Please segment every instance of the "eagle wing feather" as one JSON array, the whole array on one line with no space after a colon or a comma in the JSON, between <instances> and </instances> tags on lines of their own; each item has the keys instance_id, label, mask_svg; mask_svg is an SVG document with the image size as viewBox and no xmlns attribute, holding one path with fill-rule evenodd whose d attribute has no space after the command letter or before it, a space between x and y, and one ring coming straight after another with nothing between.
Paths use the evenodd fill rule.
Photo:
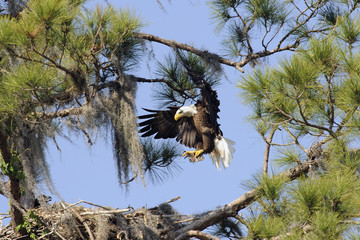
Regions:
<instances>
[{"instance_id":1,"label":"eagle wing feather","mask_svg":"<svg viewBox=\"0 0 360 240\"><path fill-rule=\"evenodd\" d=\"M175 114L179 107L169 107L169 110L161 111L147 109L143 108L146 111L152 113L144 115L138 117L139 119L143 119L144 121L139 123L139 126L142 127L139 131L142 137L147 137L155 134L154 138L157 139L163 138L162 139L174 138L182 144L188 147L196 147L199 141L202 141L201 136L197 131L192 118L187 118L189 117L182 118L177 121L174 118Z\"/></svg>"}]
</instances>

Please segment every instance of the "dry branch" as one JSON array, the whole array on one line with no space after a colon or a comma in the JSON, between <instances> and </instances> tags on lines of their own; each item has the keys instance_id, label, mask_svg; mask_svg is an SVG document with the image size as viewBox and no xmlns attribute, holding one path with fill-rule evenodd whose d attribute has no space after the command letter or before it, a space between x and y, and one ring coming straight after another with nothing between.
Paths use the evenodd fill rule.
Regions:
<instances>
[{"instance_id":1,"label":"dry branch","mask_svg":"<svg viewBox=\"0 0 360 240\"><path fill-rule=\"evenodd\" d=\"M203 51L186 44L176 42L176 41L172 40L168 40L154 35L143 33L138 33L137 36L138 38L147 40L160 43L168 46L174 48L182 49L195 54L201 57L203 57L210 58L219 62L226 65L234 67L241 72L244 73L244 71L240 64L237 62L233 61L223 58L216 54L215 53L211 53L207 51Z\"/></svg>"},{"instance_id":2,"label":"dry branch","mask_svg":"<svg viewBox=\"0 0 360 240\"><path fill-rule=\"evenodd\" d=\"M171 199L163 203L171 203L176 201L180 199L181 197L182 196L178 196L176 197Z\"/></svg>"},{"instance_id":3,"label":"dry branch","mask_svg":"<svg viewBox=\"0 0 360 240\"><path fill-rule=\"evenodd\" d=\"M84 212L80 213L81 216L88 215L103 215L108 214L123 213L131 211L133 209L128 208L126 209L119 209L103 211L92 211Z\"/></svg>"},{"instance_id":4,"label":"dry branch","mask_svg":"<svg viewBox=\"0 0 360 240\"><path fill-rule=\"evenodd\" d=\"M179 240L188 239L190 237L195 237L201 240L219 240L221 239L217 237L204 232L193 230L191 230L177 237L175 240Z\"/></svg>"},{"instance_id":5,"label":"dry branch","mask_svg":"<svg viewBox=\"0 0 360 240\"><path fill-rule=\"evenodd\" d=\"M80 213L73 208L71 211L72 211L72 212L79 220L84 226L89 236L90 240L95 240L95 239L91 230L89 226L85 220L81 217Z\"/></svg>"},{"instance_id":6,"label":"dry branch","mask_svg":"<svg viewBox=\"0 0 360 240\"><path fill-rule=\"evenodd\" d=\"M61 117L61 118L66 117L70 115L79 115L81 114L83 110L83 106L81 107L74 107L57 111L53 112L47 112L49 113L43 112L32 113L32 115L36 115L36 117L41 118L49 118L49 119Z\"/></svg>"}]
</instances>

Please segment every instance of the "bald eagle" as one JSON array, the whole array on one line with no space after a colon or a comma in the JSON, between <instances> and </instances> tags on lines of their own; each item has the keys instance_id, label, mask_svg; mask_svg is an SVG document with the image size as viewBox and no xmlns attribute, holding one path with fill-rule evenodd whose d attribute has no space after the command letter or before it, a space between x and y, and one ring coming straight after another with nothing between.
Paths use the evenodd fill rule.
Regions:
<instances>
[{"instance_id":1,"label":"bald eagle","mask_svg":"<svg viewBox=\"0 0 360 240\"><path fill-rule=\"evenodd\" d=\"M176 138L177 141L186 146L195 149L194 151L187 151L181 156L188 157L190 161L195 162L203 159L203 154L209 154L217 168L221 170L221 162L225 169L229 166L235 150L233 146L234 142L224 137L217 121L220 103L217 97L217 93L211 89L210 85L204 81L201 88L201 95L202 99L197 101L196 104L181 107L175 106L168 107L168 110L155 110L143 109L151 114L139 116L144 121L139 123L141 136L146 137L153 135L155 139L161 139Z\"/></svg>"}]
</instances>

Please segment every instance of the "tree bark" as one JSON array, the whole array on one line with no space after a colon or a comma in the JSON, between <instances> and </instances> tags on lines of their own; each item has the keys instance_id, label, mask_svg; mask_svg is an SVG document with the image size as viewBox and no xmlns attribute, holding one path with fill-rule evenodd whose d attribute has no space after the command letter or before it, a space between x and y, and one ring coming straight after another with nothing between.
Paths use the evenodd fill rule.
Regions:
<instances>
[{"instance_id":1,"label":"tree bark","mask_svg":"<svg viewBox=\"0 0 360 240\"><path fill-rule=\"evenodd\" d=\"M8 178L8 185L11 196L11 198L9 198L10 204L10 214L12 219L11 223L14 229L19 225L23 223L24 217L22 212L20 208L19 207L19 203L21 195L20 186L20 181L14 176L9 175ZM9 148L6 134L4 134L3 129L0 129L0 150L3 160L6 164L12 164L11 161L11 157L12 157L10 148ZM24 235L26 234L26 230L21 228L20 233L20 234ZM16 203L12 202L16 200Z\"/></svg>"}]
</instances>

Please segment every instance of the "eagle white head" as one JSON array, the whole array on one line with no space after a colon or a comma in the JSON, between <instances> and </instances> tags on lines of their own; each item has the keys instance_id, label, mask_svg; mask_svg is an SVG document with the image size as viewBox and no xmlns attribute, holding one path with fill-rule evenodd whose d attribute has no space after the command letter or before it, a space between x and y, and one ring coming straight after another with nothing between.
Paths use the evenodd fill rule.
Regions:
<instances>
[{"instance_id":1,"label":"eagle white head","mask_svg":"<svg viewBox=\"0 0 360 240\"><path fill-rule=\"evenodd\" d=\"M176 121L181 118L184 117L191 117L195 115L197 112L196 107L193 103L193 105L185 106L180 107L177 111L174 117L174 118Z\"/></svg>"}]
</instances>

